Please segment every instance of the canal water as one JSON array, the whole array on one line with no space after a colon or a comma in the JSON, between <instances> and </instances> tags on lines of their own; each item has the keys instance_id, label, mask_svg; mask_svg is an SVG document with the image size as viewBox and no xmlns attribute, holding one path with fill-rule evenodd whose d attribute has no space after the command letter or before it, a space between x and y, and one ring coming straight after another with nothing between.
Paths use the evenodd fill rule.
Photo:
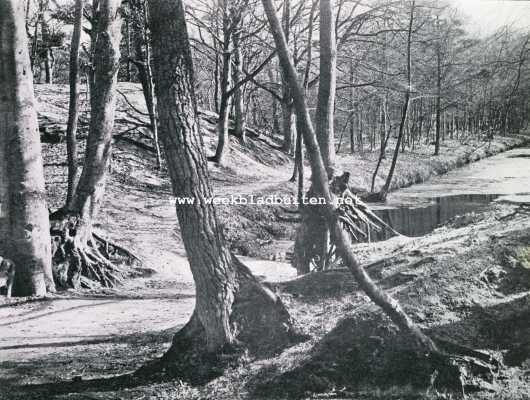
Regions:
<instances>
[{"instance_id":1,"label":"canal water","mask_svg":"<svg viewBox=\"0 0 530 400\"><path fill-rule=\"evenodd\" d=\"M520 148L511 150L452 171L444 175L433 178L427 182L399 190L390 194L385 204L377 204L370 205L382 219L397 231L406 236L423 236L457 216L487 208L492 201L517 201L524 198L528 201L528 196L530 192L530 148ZM390 231L372 234L372 240L384 240L394 235Z\"/></svg>"}]
</instances>

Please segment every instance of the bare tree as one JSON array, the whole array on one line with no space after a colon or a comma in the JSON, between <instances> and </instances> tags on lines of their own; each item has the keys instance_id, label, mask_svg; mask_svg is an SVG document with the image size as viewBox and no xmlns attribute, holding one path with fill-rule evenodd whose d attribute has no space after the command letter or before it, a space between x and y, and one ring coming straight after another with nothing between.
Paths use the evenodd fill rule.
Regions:
<instances>
[{"instance_id":1,"label":"bare tree","mask_svg":"<svg viewBox=\"0 0 530 400\"><path fill-rule=\"evenodd\" d=\"M240 2L239 0L232 3L228 0L219 0L219 6L222 16L222 61L220 85L219 117L217 125L218 137L218 142L215 154L210 160L220 164L223 162L224 155L229 151L230 147L229 143L228 120L230 108L231 95L229 93L232 74L232 55L234 47L233 35L239 27L242 15L243 9L246 5L246 1Z\"/></svg>"},{"instance_id":2,"label":"bare tree","mask_svg":"<svg viewBox=\"0 0 530 400\"><path fill-rule=\"evenodd\" d=\"M287 311L279 298L256 279L250 272L229 250L218 221L214 207L207 200L212 194L207 171L207 164L199 129L194 86L193 68L188 36L182 1L149 0L154 58L155 86L159 107L162 139L175 196L193 198L194 203L185 205L177 203L176 210L185 247L196 286L196 308L188 324L175 335L172 346L161 361L181 377L197 380L212 375L212 370L203 367L222 360L215 356L239 348L248 349L252 352L274 352L291 342L295 336L292 322ZM189 364L195 365L204 364L198 369L190 369Z\"/></svg>"},{"instance_id":3,"label":"bare tree","mask_svg":"<svg viewBox=\"0 0 530 400\"><path fill-rule=\"evenodd\" d=\"M66 137L67 143L68 175L68 182L66 204L66 208L72 207L73 198L76 190L79 177L78 171L77 148L77 130L79 115L79 57L84 5L84 0L76 0L75 6L74 27L70 49L69 76L70 93L69 94L69 108Z\"/></svg>"},{"instance_id":4,"label":"bare tree","mask_svg":"<svg viewBox=\"0 0 530 400\"><path fill-rule=\"evenodd\" d=\"M12 0L0 1L0 84L2 91L0 98L0 254L15 261L16 270L13 294L18 296L43 295L48 291L53 291L54 287L51 269L51 259L49 226L40 143L30 61L25 27L23 2Z\"/></svg>"},{"instance_id":5,"label":"bare tree","mask_svg":"<svg viewBox=\"0 0 530 400\"><path fill-rule=\"evenodd\" d=\"M407 87L406 87L402 110L398 136L391 165L384 185L378 195L381 200L385 200L390 187L395 169L400 148L403 138L406 123L408 116L408 112L412 87L412 61L411 52L415 4L415 0L412 0L410 4L409 20L407 38L406 65Z\"/></svg>"},{"instance_id":6,"label":"bare tree","mask_svg":"<svg viewBox=\"0 0 530 400\"><path fill-rule=\"evenodd\" d=\"M90 102L91 107L89 131L87 141L83 169L72 202L72 207L57 212L51 215L54 238L58 244L57 250L54 255L54 261L57 265L56 280L63 286L78 287L81 283L81 274L106 286L111 286L120 281L120 271L109 260L109 255L101 253L100 249L106 249L110 243L93 235L92 226L97 215L104 192L111 156L116 98L116 88L120 54L119 47L121 36L120 0L99 0L97 6L93 11L96 15L91 34L95 40L93 54L93 71L91 79Z\"/></svg>"}]
</instances>

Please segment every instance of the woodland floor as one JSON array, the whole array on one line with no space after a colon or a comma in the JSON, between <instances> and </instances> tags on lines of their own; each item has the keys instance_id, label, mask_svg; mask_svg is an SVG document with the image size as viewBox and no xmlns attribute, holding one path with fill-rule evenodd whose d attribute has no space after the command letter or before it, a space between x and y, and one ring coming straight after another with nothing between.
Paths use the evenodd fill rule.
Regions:
<instances>
[{"instance_id":1,"label":"woodland floor","mask_svg":"<svg viewBox=\"0 0 530 400\"><path fill-rule=\"evenodd\" d=\"M387 355L400 353L400 335L356 287L346 271L334 271L298 278L288 263L267 259L283 259L292 243L293 224L280 221L277 207L219 209L234 250L254 257L242 257L252 270L276 288L293 316L311 339L269 359L248 360L206 385L193 388L179 381L143 384L117 379L159 356L169 347L172 335L187 321L194 307L194 286L178 231L168 178L154 169L154 157L129 144L117 140L110 180L98 227L102 235L130 248L144 261L143 270L120 288L78 292L68 291L43 299L0 300L0 399L200 399L339 398L352 399L444 399L452 396L421 385L404 384L403 376L422 375L405 363L389 366ZM489 350L504 362L488 379L473 381L466 389L469 399L530 399L530 215L516 205L497 203L484 212L460 218L422 238L396 238L381 243L357 245L357 253L364 264L383 259L389 260L369 271L385 289L397 297L412 318L435 335L478 349ZM257 139L245 147L237 143L225 167L210 167L215 194L293 194L296 185L287 183L292 167L290 159ZM447 142L435 166L428 158L433 146L402 155L396 181L400 185L412 184L457 163L457 155L471 154L473 146L480 148L475 153L500 150L503 141L513 146L514 140L504 139L487 144ZM65 188L64 144L45 145L45 165L51 208L59 206ZM67 97L64 86L37 86L42 116L56 123L64 123ZM360 156L341 155L342 165L355 176L353 185L365 190L376 160L371 152ZM128 85L121 89L137 93L137 88ZM205 143L211 147L212 135L205 135Z\"/></svg>"}]
</instances>

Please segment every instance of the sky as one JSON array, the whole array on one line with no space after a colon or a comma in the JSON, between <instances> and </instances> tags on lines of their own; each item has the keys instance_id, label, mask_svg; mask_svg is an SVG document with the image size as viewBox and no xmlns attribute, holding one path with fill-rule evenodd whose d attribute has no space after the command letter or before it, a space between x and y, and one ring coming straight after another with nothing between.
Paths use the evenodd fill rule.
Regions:
<instances>
[{"instance_id":1,"label":"sky","mask_svg":"<svg viewBox=\"0 0 530 400\"><path fill-rule=\"evenodd\" d=\"M471 32L482 34L487 34L492 32L501 26L506 25L512 25L517 28L526 29L530 29L530 0L451 0L452 4L456 7L461 10L461 12L469 17L469 28Z\"/></svg>"}]
</instances>

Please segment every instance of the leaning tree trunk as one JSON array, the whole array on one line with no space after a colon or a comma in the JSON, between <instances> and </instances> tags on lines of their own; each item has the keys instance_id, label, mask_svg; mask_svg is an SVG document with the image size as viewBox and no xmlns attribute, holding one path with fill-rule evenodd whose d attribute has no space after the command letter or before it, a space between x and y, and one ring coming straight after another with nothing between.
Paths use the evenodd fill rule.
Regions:
<instances>
[{"instance_id":1,"label":"leaning tree trunk","mask_svg":"<svg viewBox=\"0 0 530 400\"><path fill-rule=\"evenodd\" d=\"M120 55L119 48L121 36L120 0L101 0L99 6L93 60L94 67L92 88L90 93L91 115L83 169L73 200L73 206L65 212L61 210L51 215L55 247L54 256L54 276L59 285L69 287L80 287L82 275L105 286L112 286L119 282L121 277L120 269L110 262L111 254L130 256L125 250L93 235L92 225L97 215L104 192L111 154L115 110L117 77Z\"/></svg>"},{"instance_id":2,"label":"leaning tree trunk","mask_svg":"<svg viewBox=\"0 0 530 400\"><path fill-rule=\"evenodd\" d=\"M100 5L100 12L98 20L98 34L94 54L94 87L90 94L91 112L89 130L85 154L84 166L75 196L74 205L75 212L79 214L81 229L77 232L85 243L91 238L92 223L97 214L100 201L104 193L107 174L110 159L116 100L116 88L120 54L119 45L121 37L121 19L118 11L120 4L120 0L101 0Z\"/></svg>"},{"instance_id":3,"label":"leaning tree trunk","mask_svg":"<svg viewBox=\"0 0 530 400\"><path fill-rule=\"evenodd\" d=\"M0 85L2 92L0 99L0 255L12 259L16 265L16 270L13 294L18 296L43 295L48 291L53 291L54 287L51 270L51 260L49 226L40 139L36 114L32 75L24 19L23 2L12 0L0 1Z\"/></svg>"},{"instance_id":4,"label":"leaning tree trunk","mask_svg":"<svg viewBox=\"0 0 530 400\"><path fill-rule=\"evenodd\" d=\"M330 227L334 241L341 257L363 290L376 305L380 306L383 310L398 327L412 336L417 342L422 350L429 352L437 352L436 346L432 340L422 332L404 311L396 300L378 288L355 258L351 245L350 239L340 224L328 182L328 176L319 147L302 90L297 80L297 74L279 21L272 0L262 0L276 45L281 66L292 90L294 103L298 119L304 135L304 140L309 157L312 173L312 184L315 195L324 199L325 203L321 208L322 214Z\"/></svg>"},{"instance_id":5,"label":"leaning tree trunk","mask_svg":"<svg viewBox=\"0 0 530 400\"><path fill-rule=\"evenodd\" d=\"M79 177L78 171L77 150L77 130L79 114L79 56L84 0L76 0L75 7L75 20L70 51L70 59L69 82L70 87L69 100L69 110L66 135L68 171L68 180L66 204L66 209L71 208Z\"/></svg>"},{"instance_id":6,"label":"leaning tree trunk","mask_svg":"<svg viewBox=\"0 0 530 400\"><path fill-rule=\"evenodd\" d=\"M398 157L399 151L403 137L406 123L408 116L408 111L410 100L412 85L412 67L411 50L415 5L415 0L412 0L410 12L408 31L406 63L407 87L405 94L404 102L402 110L398 136L390 168L384 185L378 195L380 200L385 201L392 181Z\"/></svg>"},{"instance_id":7,"label":"leaning tree trunk","mask_svg":"<svg viewBox=\"0 0 530 400\"><path fill-rule=\"evenodd\" d=\"M175 196L193 198L195 203L185 205L177 203L176 210L185 247L196 286L196 304L194 313L189 323L174 337L173 344L162 360L166 369L182 378L196 380L211 377L212 370L203 366L215 360L222 361L213 355L232 350L240 345L252 352L275 352L293 340L293 326L289 314L278 297L263 286L237 258L231 254L222 233L213 205L206 200L212 196L202 141L199 130L193 79L193 68L182 1L149 0L153 44L155 87L159 106L160 130ZM200 369L190 368L190 364L201 365Z\"/></svg>"}]
</instances>

